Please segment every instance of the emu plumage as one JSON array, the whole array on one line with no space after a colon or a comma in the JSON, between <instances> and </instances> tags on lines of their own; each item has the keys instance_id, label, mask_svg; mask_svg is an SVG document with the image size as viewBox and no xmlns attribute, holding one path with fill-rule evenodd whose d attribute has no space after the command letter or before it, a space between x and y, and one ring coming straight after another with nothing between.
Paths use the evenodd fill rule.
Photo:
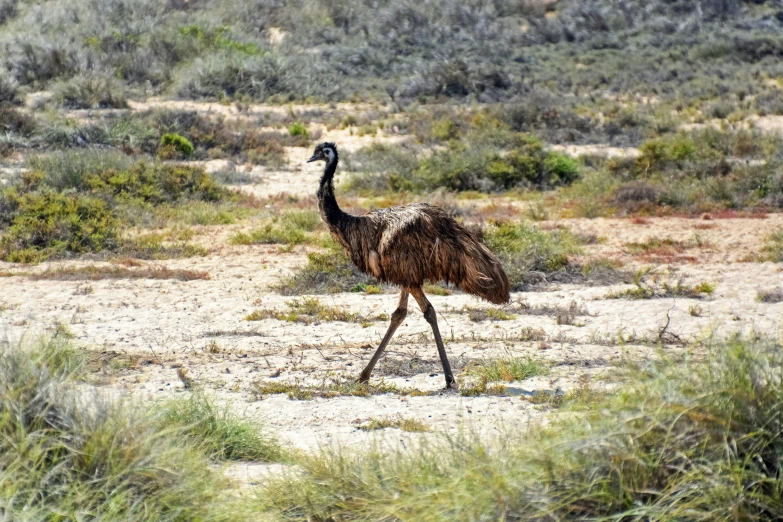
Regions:
<instances>
[{"instance_id":1,"label":"emu plumage","mask_svg":"<svg viewBox=\"0 0 783 522\"><path fill-rule=\"evenodd\" d=\"M475 235L458 223L441 209L424 203L381 209L359 216L350 215L340 209L334 194L333 179L339 159L336 147L333 143L318 144L310 161L324 160L326 164L317 195L319 211L331 234L346 251L355 265L362 271L375 277L381 281L402 287L397 309L392 315L389 328L378 349L360 376L360 381L367 383L374 367L397 328L407 314L408 296L412 294L432 328L448 387L455 384L437 324L435 311L422 290L423 283L441 281L454 284L464 291L496 304L509 302L509 281L499 261Z\"/></svg>"}]
</instances>

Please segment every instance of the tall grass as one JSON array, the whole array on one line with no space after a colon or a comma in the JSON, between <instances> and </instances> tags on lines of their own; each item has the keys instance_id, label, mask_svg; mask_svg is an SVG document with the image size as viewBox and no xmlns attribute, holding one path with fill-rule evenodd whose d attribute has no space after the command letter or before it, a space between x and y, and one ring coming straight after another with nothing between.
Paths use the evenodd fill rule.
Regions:
<instances>
[{"instance_id":1,"label":"tall grass","mask_svg":"<svg viewBox=\"0 0 783 522\"><path fill-rule=\"evenodd\" d=\"M204 445L170 423L166 427L156 416L132 403L112 400L77 383L85 368L80 353L61 338L56 337L25 347L4 342L0 346L0 506L6 520L116 520L141 521L246 520L253 517L226 490L227 483L220 475L210 470Z\"/></svg>"},{"instance_id":2,"label":"tall grass","mask_svg":"<svg viewBox=\"0 0 783 522\"><path fill-rule=\"evenodd\" d=\"M779 478L783 448L783 355L779 342L735 340L709 347L706 359L666 358L625 371L623 388L616 394L574 394L562 407L566 413L549 423L487 443L465 434L421 442L415 449L357 451L333 448L301 459L301 472L271 482L263 492L265 503L285 520L390 520L421 521L482 520L775 520L783 516L783 486Z\"/></svg>"},{"instance_id":3,"label":"tall grass","mask_svg":"<svg viewBox=\"0 0 783 522\"><path fill-rule=\"evenodd\" d=\"M263 426L257 422L242 418L226 406L221 407L202 392L197 392L185 398L168 401L159 406L162 426L180 429L206 452L217 459L268 461L282 457L282 450L278 442L266 433Z\"/></svg>"}]
</instances>

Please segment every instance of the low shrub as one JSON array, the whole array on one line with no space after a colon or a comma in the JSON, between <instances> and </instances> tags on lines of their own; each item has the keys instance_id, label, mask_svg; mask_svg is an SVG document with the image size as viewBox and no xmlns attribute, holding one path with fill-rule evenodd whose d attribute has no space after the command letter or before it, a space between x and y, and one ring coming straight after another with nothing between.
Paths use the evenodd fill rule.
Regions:
<instances>
[{"instance_id":1,"label":"low shrub","mask_svg":"<svg viewBox=\"0 0 783 522\"><path fill-rule=\"evenodd\" d=\"M164 244L164 239L154 235L141 235L131 239L119 240L121 224L133 224L138 214L164 208L169 217L176 215L176 209L195 201L214 203L228 198L228 194L205 170L192 167L142 162L134 163L120 154L103 154L94 151L58 153L31 158L29 164L32 169L24 174L19 185L0 191L0 227L8 227L0 241L0 257L15 262L36 262L55 256L93 252L110 251L154 259L205 254L205 248L184 243Z\"/></svg>"},{"instance_id":2,"label":"low shrub","mask_svg":"<svg viewBox=\"0 0 783 522\"><path fill-rule=\"evenodd\" d=\"M645 210L652 211L654 207L673 207L694 212L703 212L718 208L735 209L762 206L776 207L783 199L783 179L779 174L779 159L774 155L780 139L749 131L723 132L710 129L702 131L678 134L646 141L640 148L641 155L634 159L618 159L607 162L608 171L621 183L616 189L614 202L629 212ZM741 163L737 158L755 160Z\"/></svg>"},{"instance_id":3,"label":"low shrub","mask_svg":"<svg viewBox=\"0 0 783 522\"><path fill-rule=\"evenodd\" d=\"M506 152L493 145L474 143L467 137L465 144L461 142L451 143L448 150L438 150L428 156L417 159L408 152L394 151L389 148L374 146L357 154L361 170L379 172L373 175L363 174L352 179L349 187L362 190L373 189L421 192L437 190L491 192L516 188L546 189L570 184L577 179L579 167L576 161L561 153L546 151L542 143L533 137L522 134L516 134L509 138L511 149Z\"/></svg>"},{"instance_id":4,"label":"low shrub","mask_svg":"<svg viewBox=\"0 0 783 522\"><path fill-rule=\"evenodd\" d=\"M550 232L540 230L539 228L522 223L499 222L484 229L483 235L486 245L495 253L512 257L515 261L515 267L519 268L526 264L529 270L548 272L560 270L566 267L569 263L568 256L579 252L578 239L566 230L558 230Z\"/></svg>"},{"instance_id":5,"label":"low shrub","mask_svg":"<svg viewBox=\"0 0 783 522\"><path fill-rule=\"evenodd\" d=\"M359 271L339 246L333 245L324 252L315 252L308 254L306 266L295 270L292 276L283 279L277 286L277 290L284 295L322 294L347 292L361 285L380 285L376 279Z\"/></svg>"},{"instance_id":6,"label":"low shrub","mask_svg":"<svg viewBox=\"0 0 783 522\"><path fill-rule=\"evenodd\" d=\"M82 188L93 193L120 200L134 200L152 204L170 203L186 199L209 201L218 201L228 194L214 179L201 168L157 163L149 164L142 160L127 170L118 171L109 169L84 175Z\"/></svg>"},{"instance_id":7,"label":"low shrub","mask_svg":"<svg viewBox=\"0 0 783 522\"><path fill-rule=\"evenodd\" d=\"M49 191L21 194L9 189L5 197L13 208L13 216L9 227L0 240L0 255L5 261L29 263L39 262L52 257L67 254L79 254L116 248L119 244L119 235L120 223L105 202L97 198L74 194L62 194Z\"/></svg>"},{"instance_id":8,"label":"low shrub","mask_svg":"<svg viewBox=\"0 0 783 522\"><path fill-rule=\"evenodd\" d=\"M309 137L309 132L305 124L301 122L294 122L288 126L288 131L290 135L296 137L300 136L305 137Z\"/></svg>"},{"instance_id":9,"label":"low shrub","mask_svg":"<svg viewBox=\"0 0 783 522\"><path fill-rule=\"evenodd\" d=\"M179 157L188 157L192 155L194 150L193 144L187 139L175 133L168 133L161 136L160 145L158 151L158 156L168 159Z\"/></svg>"},{"instance_id":10,"label":"low shrub","mask_svg":"<svg viewBox=\"0 0 783 522\"><path fill-rule=\"evenodd\" d=\"M59 82L52 87L56 99L65 107L71 109L92 109L115 108L127 108L127 102L125 94L125 86L115 78L107 75L95 75L89 74L75 77L69 80Z\"/></svg>"},{"instance_id":11,"label":"low shrub","mask_svg":"<svg viewBox=\"0 0 783 522\"><path fill-rule=\"evenodd\" d=\"M28 137L32 135L37 126L34 117L0 101L0 132L20 135L24 137Z\"/></svg>"},{"instance_id":12,"label":"low shrub","mask_svg":"<svg viewBox=\"0 0 783 522\"><path fill-rule=\"evenodd\" d=\"M53 152L48 154L30 156L26 160L26 166L34 173L27 177L27 185L36 184L44 185L56 191L73 190L83 191L87 189L85 177L95 175L106 170L123 171L131 168L134 163L133 159L121 153L92 149L86 150L74 150Z\"/></svg>"}]
</instances>

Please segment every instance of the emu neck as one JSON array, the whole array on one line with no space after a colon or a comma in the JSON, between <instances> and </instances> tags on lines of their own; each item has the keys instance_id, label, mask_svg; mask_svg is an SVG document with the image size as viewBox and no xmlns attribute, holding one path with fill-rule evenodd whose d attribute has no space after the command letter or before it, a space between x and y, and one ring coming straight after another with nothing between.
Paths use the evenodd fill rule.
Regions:
<instances>
[{"instance_id":1,"label":"emu neck","mask_svg":"<svg viewBox=\"0 0 783 522\"><path fill-rule=\"evenodd\" d=\"M341 225L345 222L348 215L342 211L338 205L334 194L333 179L339 158L333 157L327 164L320 181L319 189L317 195L319 211L323 219L330 227L337 228L341 228Z\"/></svg>"}]
</instances>

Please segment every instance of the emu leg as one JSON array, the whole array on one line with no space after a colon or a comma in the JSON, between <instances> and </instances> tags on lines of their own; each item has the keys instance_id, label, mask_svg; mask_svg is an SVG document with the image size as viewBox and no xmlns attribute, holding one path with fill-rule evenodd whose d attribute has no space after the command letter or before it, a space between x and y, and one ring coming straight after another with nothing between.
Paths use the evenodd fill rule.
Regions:
<instances>
[{"instance_id":1,"label":"emu leg","mask_svg":"<svg viewBox=\"0 0 783 522\"><path fill-rule=\"evenodd\" d=\"M446 388L452 388L455 382L438 326L436 318L436 313L433 307L426 297L421 287L409 290L416 300L423 313L425 318L432 328L440 359L444 370L446 382Z\"/></svg>"},{"instance_id":2,"label":"emu leg","mask_svg":"<svg viewBox=\"0 0 783 522\"><path fill-rule=\"evenodd\" d=\"M397 309L392 314L390 324L388 329L377 350L359 377L359 382L363 383L368 382L375 365L382 355L387 345L398 327L405 318L407 314L407 310L409 291L402 289Z\"/></svg>"}]
</instances>

